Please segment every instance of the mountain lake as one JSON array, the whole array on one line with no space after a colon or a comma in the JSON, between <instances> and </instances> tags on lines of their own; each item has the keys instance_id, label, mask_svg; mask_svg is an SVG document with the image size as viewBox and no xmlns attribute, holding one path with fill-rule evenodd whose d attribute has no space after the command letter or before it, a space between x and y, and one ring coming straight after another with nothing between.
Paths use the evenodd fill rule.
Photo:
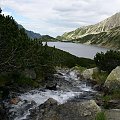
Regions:
<instances>
[{"instance_id":1,"label":"mountain lake","mask_svg":"<svg viewBox=\"0 0 120 120\"><path fill-rule=\"evenodd\" d=\"M70 54L74 55L78 57L81 57L93 59L96 54L96 53L100 52L98 53L103 52L104 53L108 50L110 50L105 48L95 46L82 44L78 43L63 42L47 42L47 45L52 47L56 46L54 47L57 48L70 53ZM45 44L45 42L42 43Z\"/></svg>"}]
</instances>

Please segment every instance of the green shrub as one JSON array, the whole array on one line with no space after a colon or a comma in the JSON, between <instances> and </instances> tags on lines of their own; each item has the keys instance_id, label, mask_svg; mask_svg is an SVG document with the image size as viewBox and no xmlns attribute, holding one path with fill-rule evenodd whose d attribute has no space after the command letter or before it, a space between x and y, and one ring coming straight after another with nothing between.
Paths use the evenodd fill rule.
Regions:
<instances>
[{"instance_id":1,"label":"green shrub","mask_svg":"<svg viewBox=\"0 0 120 120\"><path fill-rule=\"evenodd\" d=\"M7 82L7 80L5 76L4 75L0 75L0 86L4 86Z\"/></svg>"},{"instance_id":2,"label":"green shrub","mask_svg":"<svg viewBox=\"0 0 120 120\"><path fill-rule=\"evenodd\" d=\"M33 87L37 87L37 82L36 81L31 79L31 78L26 77L22 74L16 71L15 71L12 73L7 74L7 77L9 77L9 81L8 79L7 83L17 86L16 85L23 87L28 86Z\"/></svg>"},{"instance_id":3,"label":"green shrub","mask_svg":"<svg viewBox=\"0 0 120 120\"><path fill-rule=\"evenodd\" d=\"M92 76L93 78L94 79L95 79L98 84L104 84L104 83L106 80L108 76L108 73L107 72L103 72L99 71L100 72L94 72Z\"/></svg>"},{"instance_id":4,"label":"green shrub","mask_svg":"<svg viewBox=\"0 0 120 120\"><path fill-rule=\"evenodd\" d=\"M115 90L111 91L108 95L102 96L101 98L103 102L103 106L105 109L109 109L111 105L110 104L110 100L120 100L120 89Z\"/></svg>"},{"instance_id":5,"label":"green shrub","mask_svg":"<svg viewBox=\"0 0 120 120\"><path fill-rule=\"evenodd\" d=\"M106 116L104 112L101 112L97 113L95 120L107 120Z\"/></svg>"},{"instance_id":6,"label":"green shrub","mask_svg":"<svg viewBox=\"0 0 120 120\"><path fill-rule=\"evenodd\" d=\"M28 86L33 87L37 87L37 85L38 85L36 81L31 79L32 78L28 78L20 74L16 75L17 76L16 78L14 74L13 83L18 85L19 86L23 86L21 87Z\"/></svg>"},{"instance_id":7,"label":"green shrub","mask_svg":"<svg viewBox=\"0 0 120 120\"><path fill-rule=\"evenodd\" d=\"M115 51L112 50L108 51L106 53L100 52L102 53L97 53L95 57L94 56L94 60L96 64L96 65L99 69L104 71L108 71L109 73L118 66L120 65L120 52L119 51Z\"/></svg>"},{"instance_id":8,"label":"green shrub","mask_svg":"<svg viewBox=\"0 0 120 120\"><path fill-rule=\"evenodd\" d=\"M111 100L111 96L109 95L105 95L107 96L102 96L103 104L103 106L106 110L107 109L110 107L109 102Z\"/></svg>"},{"instance_id":9,"label":"green shrub","mask_svg":"<svg viewBox=\"0 0 120 120\"><path fill-rule=\"evenodd\" d=\"M22 77L16 81L17 84L21 86L28 86L33 87L37 87L37 83L31 79L29 78Z\"/></svg>"},{"instance_id":10,"label":"green shrub","mask_svg":"<svg viewBox=\"0 0 120 120\"><path fill-rule=\"evenodd\" d=\"M116 89L111 92L111 98L114 99L120 99L120 88L118 89Z\"/></svg>"}]
</instances>

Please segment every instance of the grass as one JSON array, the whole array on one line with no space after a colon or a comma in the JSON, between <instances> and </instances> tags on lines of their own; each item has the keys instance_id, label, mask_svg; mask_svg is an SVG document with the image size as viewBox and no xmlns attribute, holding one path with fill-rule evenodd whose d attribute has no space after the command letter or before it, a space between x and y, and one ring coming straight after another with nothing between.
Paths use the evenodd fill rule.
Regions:
<instances>
[{"instance_id":1,"label":"grass","mask_svg":"<svg viewBox=\"0 0 120 120\"><path fill-rule=\"evenodd\" d=\"M101 112L97 113L95 120L107 120L106 116L104 112Z\"/></svg>"},{"instance_id":2,"label":"grass","mask_svg":"<svg viewBox=\"0 0 120 120\"><path fill-rule=\"evenodd\" d=\"M76 71L77 70L79 70L80 74L81 73L87 69L87 68L80 66L75 66Z\"/></svg>"},{"instance_id":3,"label":"grass","mask_svg":"<svg viewBox=\"0 0 120 120\"><path fill-rule=\"evenodd\" d=\"M109 101L111 100L111 96L109 95L105 95L107 96L102 96L103 104L104 109L109 109L110 108Z\"/></svg>"},{"instance_id":4,"label":"grass","mask_svg":"<svg viewBox=\"0 0 120 120\"><path fill-rule=\"evenodd\" d=\"M109 109L110 107L110 102L109 104L110 100L120 100L120 89L116 90L115 90L109 93L108 95L102 96L102 100L104 104L103 103L103 107L106 109Z\"/></svg>"},{"instance_id":5,"label":"grass","mask_svg":"<svg viewBox=\"0 0 120 120\"><path fill-rule=\"evenodd\" d=\"M95 79L98 84L104 84L104 83L106 80L108 76L108 73L107 72L103 72L99 71L100 72L94 72L92 76L93 78L94 79Z\"/></svg>"},{"instance_id":6,"label":"grass","mask_svg":"<svg viewBox=\"0 0 120 120\"><path fill-rule=\"evenodd\" d=\"M119 89L113 90L111 94L112 99L119 99L120 101L120 87Z\"/></svg>"}]
</instances>

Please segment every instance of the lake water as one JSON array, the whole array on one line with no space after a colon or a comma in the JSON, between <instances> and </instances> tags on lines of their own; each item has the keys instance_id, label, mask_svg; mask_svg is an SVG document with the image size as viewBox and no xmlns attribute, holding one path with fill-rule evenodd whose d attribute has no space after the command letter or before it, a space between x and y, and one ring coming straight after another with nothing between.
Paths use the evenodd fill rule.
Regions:
<instances>
[{"instance_id":1,"label":"lake water","mask_svg":"<svg viewBox=\"0 0 120 120\"><path fill-rule=\"evenodd\" d=\"M76 56L81 57L89 58L93 59L97 52L104 52L105 53L108 49L97 47L89 45L79 44L81 43L76 43L62 42L47 42L48 46L54 47L52 46L54 46L59 49L63 50L72 54Z\"/></svg>"}]
</instances>

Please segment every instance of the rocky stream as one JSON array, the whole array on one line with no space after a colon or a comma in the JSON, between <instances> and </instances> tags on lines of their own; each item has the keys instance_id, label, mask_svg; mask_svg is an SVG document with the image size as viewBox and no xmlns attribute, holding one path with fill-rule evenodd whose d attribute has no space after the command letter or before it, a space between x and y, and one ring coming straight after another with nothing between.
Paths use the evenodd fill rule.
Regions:
<instances>
[{"instance_id":1,"label":"rocky stream","mask_svg":"<svg viewBox=\"0 0 120 120\"><path fill-rule=\"evenodd\" d=\"M96 91L92 89L92 85L90 82L81 79L79 74L78 71L74 70L64 69L58 69L56 74L55 74L53 79L52 82L47 83L47 86L49 86L49 88L41 88L34 90L32 90L26 93L22 94L18 94L16 101L18 101L14 104L13 104L6 102L5 104L8 111L9 120L47 120L47 119L43 117L40 118L40 115L38 115L40 112L40 107L42 104L45 108L44 104L46 103L46 101L51 102L48 104L51 104L56 103L58 107L59 106L63 104L69 103L73 105L74 107L73 103L79 103L81 107L82 103L86 102L86 104L89 104L90 100L93 100L95 95L96 95ZM46 109L53 109L51 105L49 105L48 105ZM54 90L53 91L51 86L52 86L56 85ZM87 113L86 111L86 116L89 116L88 113L90 114L89 112ZM59 119L53 119L53 118L49 120L59 120ZM74 117L73 119L68 118L68 120L74 120ZM78 117L77 115L75 120L79 120L76 118ZM98 109L97 106L96 104L96 109ZM60 120L64 119L62 117ZM86 105L84 106L88 107ZM57 111L56 109L55 111ZM83 111L85 112L85 110ZM66 117L65 119L67 119ZM87 120L87 118L85 119ZM94 113L94 110L93 111ZM45 115L45 112L44 113Z\"/></svg>"}]
</instances>

